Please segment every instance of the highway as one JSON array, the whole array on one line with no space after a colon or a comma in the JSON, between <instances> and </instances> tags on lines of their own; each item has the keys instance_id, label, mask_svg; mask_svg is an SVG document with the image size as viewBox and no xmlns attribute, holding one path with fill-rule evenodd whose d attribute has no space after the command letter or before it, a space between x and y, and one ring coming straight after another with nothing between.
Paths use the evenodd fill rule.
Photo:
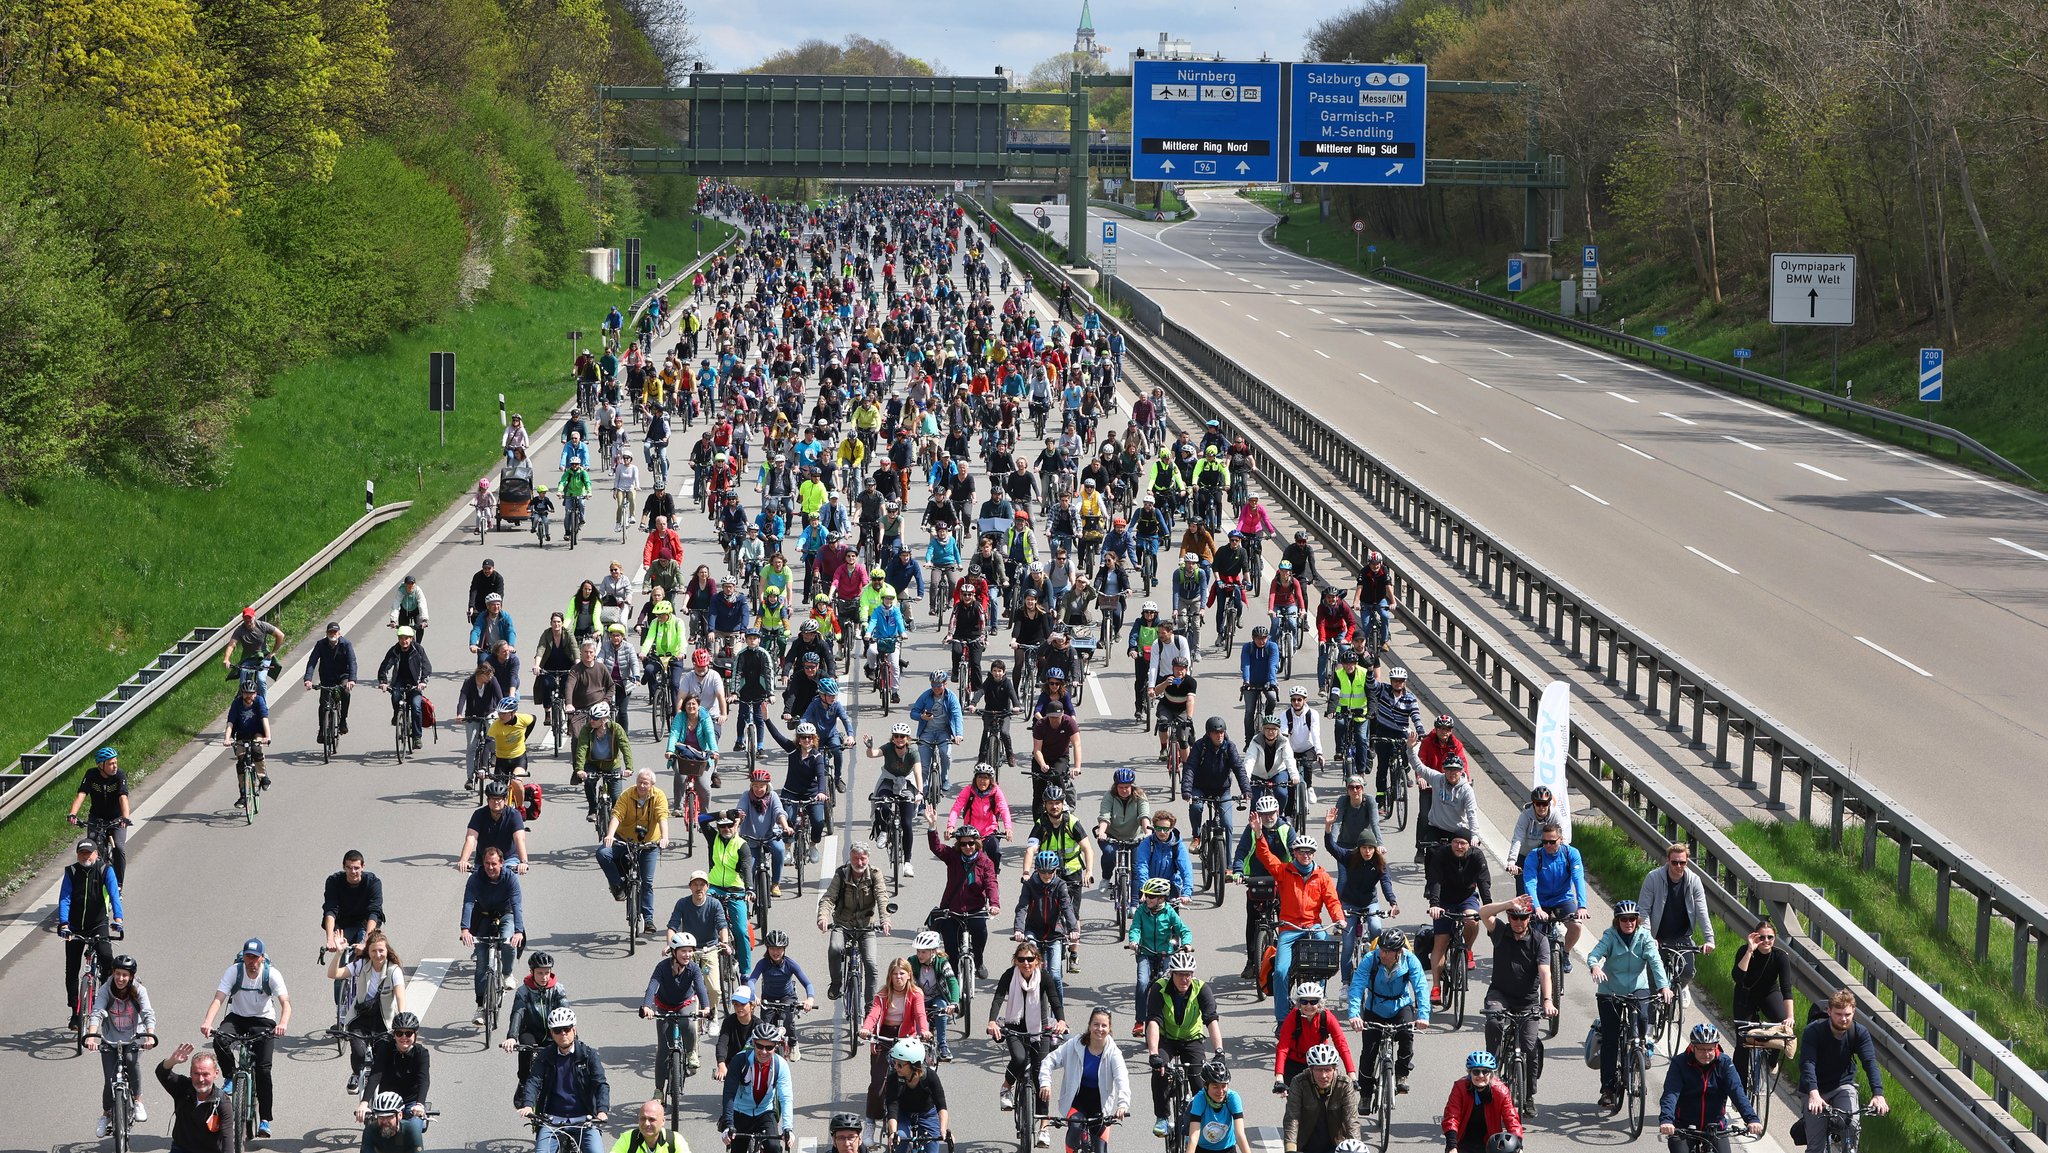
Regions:
<instances>
[{"instance_id":1,"label":"highway","mask_svg":"<svg viewBox=\"0 0 2048 1153\"><path fill-rule=\"evenodd\" d=\"M232 809L231 763L218 746L196 743L138 796L127 893L127 950L139 958L165 1043L199 1042L198 1025L210 994L246 936L262 937L291 990L295 1010L275 1063L279 1106L272 1149L354 1149L346 1062L323 1032L333 1019L327 984L315 965L321 884L348 848L360 849L384 882L391 937L412 980L408 1006L424 1017L423 1042L433 1050L435 1122L429 1148L522 1149L531 1140L511 1108L513 1061L471 1026L473 969L456 936L463 877L451 868L472 803L461 787L459 725L447 725L416 761L399 765L391 752L385 702L368 685L358 689L351 732L332 766L317 763L314 697L289 680L274 689L274 785L251 826ZM619 907L607 898L566 765L542 745L532 768L550 800L530 834L534 861L524 889L531 948L551 951L578 1015L582 1038L601 1050L612 1083L614 1126L652 1091L653 1030L632 1014L658 956L649 941L628 956ZM437 671L431 697L451 717L457 681L471 665L461 614L469 579L486 556L497 561L524 652L582 577L599 577L613 558L635 567L639 534L541 550L530 533L500 531L480 546L456 507L348 602L339 617L369 675L391 640L383 620L402 574L417 574L434 613L426 644ZM15 1121L10 1149L90 1150L100 1076L97 1058L73 1056L60 999L63 948L50 929L56 873L50 869L10 902L0 929L0 988L15 1007L0 1064L12 1101L40 1103ZM1277 1151L1281 1100L1269 1094L1274 1016L1237 974L1243 962L1241 894L1233 889L1224 908L1190 908L1203 975L1217 987L1232 1061L1259 1147ZM1091 820L1112 766L1131 764L1155 800L1164 803L1165 772L1131 716L1128 664L1119 654L1082 694L1084 778L1079 813ZM1552 1042L1537 1131L1585 1146L1611 1145L1626 1135L1595 1111L1596 1077L1579 1058L1593 999L1583 960L1569 982L1561 1036ZM1142 1148L1151 1117L1141 1051L1130 1041L1130 964L1111 940L1109 904L1094 894L1087 898L1081 972L1070 978L1068 1019L1078 1025L1095 1003L1109 1006L1133 1073L1134 1119L1118 1140ZM831 1111L859 1108L868 1067L844 1058L842 1025L828 1007L805 1022L796 1077L800 1137L818 1148ZM1419 1040L1415 1090L1396 1107L1396 1142L1421 1149L1438 1142L1433 1125L1466 1053L1484 1043L1471 1019L1461 1031L1435 1025ZM1010 1118L990 1107L1001 1071L996 1045L956 1041L957 1061L940 1067L962 1148L997 1149L1010 1141ZM937 899L944 869L925 854L921 843L881 960L905 954L917 924ZM824 993L825 945L809 924L819 890L815 883L775 904L775 923L793 930L795 955ZM694 1149L716 1149L709 1054L679 1128ZM1408 863L1411 833L1393 834L1403 925L1419 921L1420 869ZM1480 755L1518 766L1525 750L1484 717L1466 735ZM1516 809L1482 773L1483 839L1497 849ZM165 1149L170 1108L153 1083L137 1149ZM693 862L668 853L657 872L657 910L678 900ZM907 646L910 669L939 668L946 656L926 621ZM685 514L686 564L718 563L703 518ZM865 819L871 768L857 762L837 813ZM1234 663L1209 652L1196 670L1229 686L1217 695L1234 702ZM863 734L887 732L868 693L852 694ZM636 700L633 751L645 762L656 749ZM1016 894L1015 850L1006 858L1005 907ZM715 800L731 804L741 787L730 775ZM827 862L844 857L846 837L827 841ZM1474 1004L1491 968L1483 943ZM295 673L306 657L301 646L286 663Z\"/></svg>"},{"instance_id":2,"label":"highway","mask_svg":"<svg viewBox=\"0 0 2048 1153\"><path fill-rule=\"evenodd\" d=\"M2048 867L2030 850L2035 824L2014 806L1983 806L1981 798L2038 775L2044 728L2033 687L2048 682L2048 521L2041 496L1721 392L1304 259L1263 239L1272 214L1224 190L1194 190L1198 218L1167 226L1122 218L1119 275L1221 351L1276 385L1522 552L1843 761L2032 893L2048 892Z\"/></svg>"}]
</instances>

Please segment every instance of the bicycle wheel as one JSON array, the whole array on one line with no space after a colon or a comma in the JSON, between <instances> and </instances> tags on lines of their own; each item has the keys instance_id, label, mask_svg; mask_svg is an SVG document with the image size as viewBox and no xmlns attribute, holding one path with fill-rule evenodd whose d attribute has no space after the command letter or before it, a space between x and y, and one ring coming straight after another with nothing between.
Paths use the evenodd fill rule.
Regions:
<instances>
[{"instance_id":1,"label":"bicycle wheel","mask_svg":"<svg viewBox=\"0 0 2048 1153\"><path fill-rule=\"evenodd\" d=\"M115 1153L127 1153L130 1146L130 1137L132 1101L129 1088L123 1085L112 1092L112 1106L109 1112L109 1133L112 1139Z\"/></svg>"},{"instance_id":2,"label":"bicycle wheel","mask_svg":"<svg viewBox=\"0 0 2048 1153\"><path fill-rule=\"evenodd\" d=\"M255 767L255 762L253 756L243 760L240 784L246 799L244 807L245 825L252 825L260 804L260 774Z\"/></svg>"},{"instance_id":3,"label":"bicycle wheel","mask_svg":"<svg viewBox=\"0 0 2048 1153\"><path fill-rule=\"evenodd\" d=\"M1511 1098L1518 1115L1526 1115L1528 1107L1528 1071L1526 1062L1515 1044L1511 1033L1508 1039L1510 1053L1507 1061L1508 1073L1507 1080ZM1510 1030L1520 1030L1519 1022L1509 1025Z\"/></svg>"},{"instance_id":4,"label":"bicycle wheel","mask_svg":"<svg viewBox=\"0 0 2048 1153\"><path fill-rule=\"evenodd\" d=\"M794 823L796 835L788 855L793 861L795 872L795 891L801 893L806 878L809 860L809 820L805 819Z\"/></svg>"},{"instance_id":5,"label":"bicycle wheel","mask_svg":"<svg viewBox=\"0 0 2048 1153\"><path fill-rule=\"evenodd\" d=\"M393 725L395 754L399 764L404 764L410 755L410 734L407 727L405 709L395 709Z\"/></svg>"},{"instance_id":6,"label":"bicycle wheel","mask_svg":"<svg viewBox=\"0 0 2048 1153\"><path fill-rule=\"evenodd\" d=\"M849 939L843 950L840 975L842 1020L845 1024L848 1059L859 1056L862 1017L862 977L864 970L859 951Z\"/></svg>"},{"instance_id":7,"label":"bicycle wheel","mask_svg":"<svg viewBox=\"0 0 2048 1153\"><path fill-rule=\"evenodd\" d=\"M96 1008L96 995L98 980L97 967L93 960L94 951L89 941L84 953L73 1001L73 1007L78 1019L78 1024L74 1031L74 1054L82 1054L84 1050L83 1043L87 1027Z\"/></svg>"},{"instance_id":8,"label":"bicycle wheel","mask_svg":"<svg viewBox=\"0 0 2048 1153\"><path fill-rule=\"evenodd\" d=\"M1660 1022L1663 1029L1652 1035L1661 1035L1667 1052L1674 1054L1683 1053L1685 1046L1685 1020L1684 993L1681 989L1674 992L1672 999L1662 1007Z\"/></svg>"},{"instance_id":9,"label":"bicycle wheel","mask_svg":"<svg viewBox=\"0 0 2048 1153\"><path fill-rule=\"evenodd\" d=\"M1408 825L1410 800L1410 783L1406 775L1396 773L1396 778L1390 785L1393 795L1390 801L1391 817L1396 831L1405 830Z\"/></svg>"},{"instance_id":10,"label":"bicycle wheel","mask_svg":"<svg viewBox=\"0 0 2048 1153\"><path fill-rule=\"evenodd\" d=\"M756 916L760 931L764 939L769 927L769 915L771 900L771 871L765 864L757 863L753 871L752 882L753 911Z\"/></svg>"},{"instance_id":11,"label":"bicycle wheel","mask_svg":"<svg viewBox=\"0 0 2048 1153\"><path fill-rule=\"evenodd\" d=\"M1129 926L1131 912L1128 894L1130 878L1128 869L1120 866L1112 874L1110 881L1112 888L1110 896L1114 907L1117 940L1125 939Z\"/></svg>"},{"instance_id":12,"label":"bicycle wheel","mask_svg":"<svg viewBox=\"0 0 2048 1153\"><path fill-rule=\"evenodd\" d=\"M1222 848L1217 842L1217 838L1212 837L1204 844L1205 882L1212 891L1212 906L1219 907L1224 902L1225 881L1228 873L1225 868Z\"/></svg>"},{"instance_id":13,"label":"bicycle wheel","mask_svg":"<svg viewBox=\"0 0 2048 1153\"><path fill-rule=\"evenodd\" d=\"M642 882L637 867L624 887L625 891L624 907L627 922L626 939L629 957L636 953L639 935L639 924L640 886Z\"/></svg>"},{"instance_id":14,"label":"bicycle wheel","mask_svg":"<svg viewBox=\"0 0 2048 1153\"><path fill-rule=\"evenodd\" d=\"M1015 1113L1018 1144L1018 1153L1032 1153L1037 1123L1036 1077L1032 1076L1015 1086ZM1034 1071L1038 1063L1034 1060L1031 1065Z\"/></svg>"},{"instance_id":15,"label":"bicycle wheel","mask_svg":"<svg viewBox=\"0 0 2048 1153\"><path fill-rule=\"evenodd\" d=\"M1378 1065L1379 1080L1376 1119L1379 1147L1383 1150L1391 1149L1391 1123L1396 1087L1396 1061L1393 1054L1387 1052L1387 1047L1397 1045L1397 1039L1384 1035L1381 1039L1381 1054Z\"/></svg>"},{"instance_id":16,"label":"bicycle wheel","mask_svg":"<svg viewBox=\"0 0 2048 1153\"><path fill-rule=\"evenodd\" d=\"M1627 1050L1627 1076L1626 1091L1628 1099L1629 1130L1631 1141L1639 1138L1644 1127L1646 1119L1646 1056L1641 1044L1631 1044Z\"/></svg>"},{"instance_id":17,"label":"bicycle wheel","mask_svg":"<svg viewBox=\"0 0 2048 1153\"><path fill-rule=\"evenodd\" d=\"M498 1025L502 1002L502 977L496 969L500 956L500 950L494 947L487 950L488 961L478 978L485 982L484 995L484 1018L483 1039L487 1047Z\"/></svg>"},{"instance_id":18,"label":"bicycle wheel","mask_svg":"<svg viewBox=\"0 0 2048 1153\"><path fill-rule=\"evenodd\" d=\"M1449 993L1449 1005L1453 1018L1453 1028L1462 1028L1466 1014L1468 976L1465 964L1467 954L1463 946L1449 950L1446 962L1447 970L1445 978ZM1462 935L1462 925L1454 927L1453 931Z\"/></svg>"},{"instance_id":19,"label":"bicycle wheel","mask_svg":"<svg viewBox=\"0 0 2048 1153\"><path fill-rule=\"evenodd\" d=\"M1770 1107L1778 1085L1779 1069L1770 1059L1770 1052L1760 1047L1751 1047L1749 1051L1750 1059L1749 1096L1762 1124L1768 1126Z\"/></svg>"},{"instance_id":20,"label":"bicycle wheel","mask_svg":"<svg viewBox=\"0 0 2048 1153\"><path fill-rule=\"evenodd\" d=\"M686 1079L686 1056L680 1044L680 1025L667 1025L676 1032L666 1044L667 1050L666 1058L668 1065L666 1088L667 1107L671 1110L670 1116L678 1116L683 1106L683 1090Z\"/></svg>"}]
</instances>

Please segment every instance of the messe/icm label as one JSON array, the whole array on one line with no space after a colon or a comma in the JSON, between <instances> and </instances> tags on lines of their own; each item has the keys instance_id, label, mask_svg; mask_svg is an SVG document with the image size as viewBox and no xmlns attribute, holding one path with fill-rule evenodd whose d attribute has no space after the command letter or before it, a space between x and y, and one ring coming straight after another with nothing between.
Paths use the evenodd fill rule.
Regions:
<instances>
[{"instance_id":1,"label":"messe/icm label","mask_svg":"<svg viewBox=\"0 0 2048 1153\"><path fill-rule=\"evenodd\" d=\"M1422 186L1426 159L1426 111L1427 67L1423 65L1293 64L1291 68L1289 179L1300 184Z\"/></svg>"}]
</instances>

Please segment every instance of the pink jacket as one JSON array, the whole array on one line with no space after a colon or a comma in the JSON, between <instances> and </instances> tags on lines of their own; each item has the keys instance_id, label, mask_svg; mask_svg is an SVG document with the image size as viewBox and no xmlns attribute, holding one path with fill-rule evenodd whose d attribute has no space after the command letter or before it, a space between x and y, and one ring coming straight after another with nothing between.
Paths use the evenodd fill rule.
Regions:
<instances>
[{"instance_id":1,"label":"pink jacket","mask_svg":"<svg viewBox=\"0 0 2048 1153\"><path fill-rule=\"evenodd\" d=\"M917 1037L923 1035L931 1029L926 1015L924 996L921 989L914 982L908 990L899 1037ZM861 1026L861 1032L870 1035L877 1034L882 1025L887 992L886 988L877 993Z\"/></svg>"},{"instance_id":2,"label":"pink jacket","mask_svg":"<svg viewBox=\"0 0 2048 1153\"><path fill-rule=\"evenodd\" d=\"M1263 504L1254 507L1248 503L1240 512L1236 528L1248 536L1260 533L1271 534L1276 532L1274 525Z\"/></svg>"},{"instance_id":3,"label":"pink jacket","mask_svg":"<svg viewBox=\"0 0 2048 1153\"><path fill-rule=\"evenodd\" d=\"M986 801L974 801L973 786L969 785L960 790L952 807L948 824L949 828L973 827L987 837L1013 826L1009 807L1000 785L993 786Z\"/></svg>"}]
</instances>

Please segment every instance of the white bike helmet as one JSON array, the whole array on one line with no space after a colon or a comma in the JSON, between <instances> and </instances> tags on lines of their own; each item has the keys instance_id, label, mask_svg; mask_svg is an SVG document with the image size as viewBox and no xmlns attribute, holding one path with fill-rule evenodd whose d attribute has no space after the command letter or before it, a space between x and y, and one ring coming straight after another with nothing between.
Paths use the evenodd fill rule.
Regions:
<instances>
[{"instance_id":1,"label":"white bike helmet","mask_svg":"<svg viewBox=\"0 0 2048 1153\"><path fill-rule=\"evenodd\" d=\"M1310 1047L1305 1056L1305 1064L1311 1067L1329 1067L1339 1065L1339 1054L1331 1043L1323 1042Z\"/></svg>"},{"instance_id":2,"label":"white bike helmet","mask_svg":"<svg viewBox=\"0 0 2048 1153\"><path fill-rule=\"evenodd\" d=\"M560 1028L573 1028L576 1024L576 1018L572 1009L565 1007L559 1007L550 1011L547 1018L547 1026L550 1031Z\"/></svg>"},{"instance_id":3,"label":"white bike helmet","mask_svg":"<svg viewBox=\"0 0 2048 1153\"><path fill-rule=\"evenodd\" d=\"M697 948L698 943L694 935L687 932L673 931L668 934L667 941L667 947L669 951L686 948L693 949Z\"/></svg>"},{"instance_id":4,"label":"white bike helmet","mask_svg":"<svg viewBox=\"0 0 2048 1153\"><path fill-rule=\"evenodd\" d=\"M943 940L937 932L930 930L926 930L919 933L916 938L913 946L915 950L942 950L944 946Z\"/></svg>"},{"instance_id":5,"label":"white bike helmet","mask_svg":"<svg viewBox=\"0 0 2048 1153\"><path fill-rule=\"evenodd\" d=\"M1292 1000L1298 1002L1304 1001L1319 1002L1323 999L1324 993L1323 983L1314 981L1305 981L1295 985L1291 992Z\"/></svg>"}]
</instances>

